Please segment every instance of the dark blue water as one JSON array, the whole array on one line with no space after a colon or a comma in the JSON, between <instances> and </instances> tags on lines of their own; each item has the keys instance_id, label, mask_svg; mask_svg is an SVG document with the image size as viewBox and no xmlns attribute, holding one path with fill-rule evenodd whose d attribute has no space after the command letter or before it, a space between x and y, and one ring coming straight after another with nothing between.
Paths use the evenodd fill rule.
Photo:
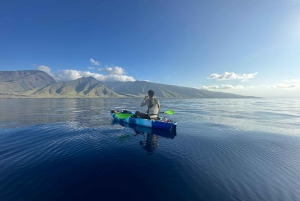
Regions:
<instances>
[{"instance_id":1,"label":"dark blue water","mask_svg":"<svg viewBox=\"0 0 300 201\"><path fill-rule=\"evenodd\" d=\"M166 99L160 100L163 110L173 109L175 114L168 117L178 122L177 133L171 133L148 129L127 127L113 122L109 112L113 108L118 109L139 110L140 99L1 99L0 101L0 200L131 200L300 200L300 101L296 99L283 99L279 100L259 99L244 100L234 99L186 99L178 100Z\"/></svg>"}]
</instances>

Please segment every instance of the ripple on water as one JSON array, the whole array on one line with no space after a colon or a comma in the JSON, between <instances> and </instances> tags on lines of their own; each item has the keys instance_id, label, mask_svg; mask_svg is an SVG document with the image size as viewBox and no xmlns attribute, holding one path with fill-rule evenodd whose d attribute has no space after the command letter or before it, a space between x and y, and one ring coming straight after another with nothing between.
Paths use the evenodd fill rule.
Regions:
<instances>
[{"instance_id":1,"label":"ripple on water","mask_svg":"<svg viewBox=\"0 0 300 201\"><path fill-rule=\"evenodd\" d=\"M297 200L300 196L300 167L299 110L297 103L285 101L253 100L162 100L161 104L175 110L175 114L169 117L178 122L177 133L175 137L144 132L137 133L133 129L113 124L109 112L111 108L123 108L139 109L132 106L141 102L137 100L77 100L26 100L29 110L21 113L14 99L12 106L0 104L1 112L5 112L6 119L0 116L2 126L0 132L0 200L59 200L65 200L101 198L99 194L112 198L137 200L146 196L150 200ZM46 111L41 108L52 108Z\"/></svg>"}]
</instances>

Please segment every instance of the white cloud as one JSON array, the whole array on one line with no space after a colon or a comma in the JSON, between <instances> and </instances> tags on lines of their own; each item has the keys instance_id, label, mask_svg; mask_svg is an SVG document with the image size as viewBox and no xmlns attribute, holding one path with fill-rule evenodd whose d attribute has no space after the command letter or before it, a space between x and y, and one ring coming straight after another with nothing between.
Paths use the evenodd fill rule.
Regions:
<instances>
[{"instance_id":1,"label":"white cloud","mask_svg":"<svg viewBox=\"0 0 300 201\"><path fill-rule=\"evenodd\" d=\"M119 67L106 67L105 69L99 68L97 69L101 72L105 72L110 75L122 75L126 72L125 71L123 68Z\"/></svg>"},{"instance_id":2,"label":"white cloud","mask_svg":"<svg viewBox=\"0 0 300 201\"><path fill-rule=\"evenodd\" d=\"M235 79L242 80L242 82L247 81L250 79L254 78L257 73L257 72L250 74L237 74L233 72L229 73L231 72L226 72L223 74L212 74L208 77L206 78L208 79L225 80L233 80Z\"/></svg>"},{"instance_id":3,"label":"white cloud","mask_svg":"<svg viewBox=\"0 0 300 201\"><path fill-rule=\"evenodd\" d=\"M37 66L37 70L40 70L45 72L52 76L55 79L59 81L65 81L74 80L83 77L87 77L91 76L100 81L119 81L123 82L128 81L136 81L133 77L125 75L123 75L125 71L125 70L120 67L110 68L106 68L107 72L109 72L108 75L104 75L96 73L93 73L89 71L85 71L71 70L73 69L67 70L63 70L53 73L51 72L51 68L43 65ZM90 69L94 69L94 67L87 67Z\"/></svg>"},{"instance_id":4,"label":"white cloud","mask_svg":"<svg viewBox=\"0 0 300 201\"><path fill-rule=\"evenodd\" d=\"M88 67L89 70L93 70L95 68L93 67Z\"/></svg>"},{"instance_id":5,"label":"white cloud","mask_svg":"<svg viewBox=\"0 0 300 201\"><path fill-rule=\"evenodd\" d=\"M121 82L128 81L135 81L135 79L133 77L124 75L107 75L107 76L100 74L94 73L87 71L68 70L63 70L56 74L55 78L60 81L64 81L73 80L83 77L87 77L91 76L100 81L123 81Z\"/></svg>"},{"instance_id":6,"label":"white cloud","mask_svg":"<svg viewBox=\"0 0 300 201\"><path fill-rule=\"evenodd\" d=\"M99 62L94 60L94 59L91 58L90 61L92 64L93 65L100 65L100 63Z\"/></svg>"},{"instance_id":7,"label":"white cloud","mask_svg":"<svg viewBox=\"0 0 300 201\"><path fill-rule=\"evenodd\" d=\"M219 89L219 86L217 85L212 85L210 86L201 86L200 89L207 89L205 90L214 89Z\"/></svg>"},{"instance_id":8,"label":"white cloud","mask_svg":"<svg viewBox=\"0 0 300 201\"><path fill-rule=\"evenodd\" d=\"M222 89L243 89L245 88L241 85L234 86L230 85L223 85L219 88Z\"/></svg>"},{"instance_id":9,"label":"white cloud","mask_svg":"<svg viewBox=\"0 0 300 201\"><path fill-rule=\"evenodd\" d=\"M298 79L291 79L289 80L284 80L284 83L282 83L270 86L269 88L283 89L288 90L300 89L300 80Z\"/></svg>"},{"instance_id":10,"label":"white cloud","mask_svg":"<svg viewBox=\"0 0 300 201\"><path fill-rule=\"evenodd\" d=\"M42 71L46 72L46 73L55 78L55 75L51 72L51 68L43 65L39 65L36 69Z\"/></svg>"},{"instance_id":11,"label":"white cloud","mask_svg":"<svg viewBox=\"0 0 300 201\"><path fill-rule=\"evenodd\" d=\"M213 85L209 86L203 86L199 88L209 90L219 89L230 90L240 89L244 89L245 88L241 85L234 86L230 85L222 85L220 86L216 85Z\"/></svg>"},{"instance_id":12,"label":"white cloud","mask_svg":"<svg viewBox=\"0 0 300 201\"><path fill-rule=\"evenodd\" d=\"M282 89L291 90L296 89L300 89L300 84L277 84L270 87L273 88Z\"/></svg>"},{"instance_id":13,"label":"white cloud","mask_svg":"<svg viewBox=\"0 0 300 201\"><path fill-rule=\"evenodd\" d=\"M49 74L51 73L51 68L48 67L43 65L41 65L37 67L37 70L43 71Z\"/></svg>"}]
</instances>

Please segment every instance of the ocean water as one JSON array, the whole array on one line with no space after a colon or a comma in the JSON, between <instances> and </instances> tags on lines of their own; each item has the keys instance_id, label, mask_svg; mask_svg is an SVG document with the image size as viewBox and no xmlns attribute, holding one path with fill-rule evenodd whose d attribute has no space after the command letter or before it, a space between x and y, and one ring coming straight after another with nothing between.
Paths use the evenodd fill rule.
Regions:
<instances>
[{"instance_id":1,"label":"ocean water","mask_svg":"<svg viewBox=\"0 0 300 201\"><path fill-rule=\"evenodd\" d=\"M137 200L238 200L296 201L300 199L300 99L160 99L162 110L174 110L176 114L164 116L178 122L176 133L149 130L142 128L133 128L113 122L110 113L110 109L145 110L139 107L141 100L137 99L0 99L0 201L15 200Z\"/></svg>"}]
</instances>

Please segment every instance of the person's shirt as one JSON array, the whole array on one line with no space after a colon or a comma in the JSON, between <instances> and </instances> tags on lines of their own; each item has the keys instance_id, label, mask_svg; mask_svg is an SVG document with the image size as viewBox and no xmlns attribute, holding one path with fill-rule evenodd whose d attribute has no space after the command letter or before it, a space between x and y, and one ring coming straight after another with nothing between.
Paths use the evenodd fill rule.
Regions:
<instances>
[{"instance_id":1,"label":"person's shirt","mask_svg":"<svg viewBox=\"0 0 300 201\"><path fill-rule=\"evenodd\" d=\"M149 111L150 109L151 114L158 114L160 108L160 104L159 101L154 98L149 98L147 99L141 103L141 107L144 107L146 104L148 108L147 111L147 113L150 114Z\"/></svg>"}]
</instances>

